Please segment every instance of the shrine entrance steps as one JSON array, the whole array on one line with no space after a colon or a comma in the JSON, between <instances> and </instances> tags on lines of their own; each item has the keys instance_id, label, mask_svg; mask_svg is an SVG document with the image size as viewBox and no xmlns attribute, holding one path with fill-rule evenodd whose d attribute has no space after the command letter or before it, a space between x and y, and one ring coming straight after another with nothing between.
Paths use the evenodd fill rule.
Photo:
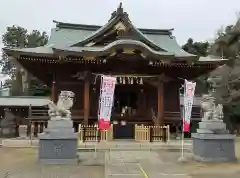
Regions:
<instances>
[{"instance_id":1,"label":"shrine entrance steps","mask_svg":"<svg viewBox=\"0 0 240 178\"><path fill-rule=\"evenodd\" d=\"M135 141L136 140L124 140L120 139L122 140L114 140L107 142L89 142L79 143L78 148L78 149L82 150L86 150L93 151L96 149L100 151L100 150L104 151L108 150L115 151L134 151L143 150L147 151L156 150L180 150L181 148L181 141L174 140L167 142L169 143L159 142L143 142L143 143ZM184 145L184 149L187 151L190 151L192 147L192 143L189 139L189 141L185 141Z\"/></svg>"},{"instance_id":2,"label":"shrine entrance steps","mask_svg":"<svg viewBox=\"0 0 240 178\"><path fill-rule=\"evenodd\" d=\"M105 141L98 142L94 141L90 142L79 142L78 145L78 149L80 150L93 151L96 149L99 151L112 150L110 151L127 150L131 151L138 150L180 150L181 148L181 141L179 140L172 140L166 143L162 142L138 142L134 140L111 140L113 141L103 142ZM3 139L2 142L2 146L5 147L15 147L19 148L30 147L38 147L38 139L35 139L31 140L28 138L16 138L14 139ZM187 152L187 150L191 150L192 144L192 142L193 141L189 140L184 142L184 148Z\"/></svg>"}]
</instances>

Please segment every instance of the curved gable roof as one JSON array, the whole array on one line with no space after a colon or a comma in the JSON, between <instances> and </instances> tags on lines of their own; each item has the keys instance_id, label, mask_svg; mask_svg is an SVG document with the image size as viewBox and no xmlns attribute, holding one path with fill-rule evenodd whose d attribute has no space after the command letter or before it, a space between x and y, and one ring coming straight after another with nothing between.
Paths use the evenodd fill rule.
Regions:
<instances>
[{"instance_id":1,"label":"curved gable roof","mask_svg":"<svg viewBox=\"0 0 240 178\"><path fill-rule=\"evenodd\" d=\"M105 33L110 29L111 29L120 22L122 22L125 27L129 28L140 37L140 39L150 46L151 46L155 49L164 51L164 49L163 49L159 46L146 37L140 30L135 27L134 26L130 21L127 13L123 11L122 5L121 3L117 10L112 13L112 16L109 21L105 25L101 27L97 26L92 26L92 29L90 26L82 25L82 29L83 28L87 30L94 29L95 27L96 31L77 43L72 45L73 46L83 46L91 42L95 39L102 36ZM167 30L153 30L141 29L146 33L155 33L167 35L171 36L171 30L173 29ZM69 26L69 24L58 22L57 21L57 26L60 27L65 27ZM72 24L72 26L74 25L76 29L80 25Z\"/></svg>"},{"instance_id":2,"label":"curved gable roof","mask_svg":"<svg viewBox=\"0 0 240 178\"><path fill-rule=\"evenodd\" d=\"M77 46L82 47L87 44L91 42L96 38L102 36L105 32L114 27L117 23L121 22L140 36L140 37L144 43L152 47L156 50L159 50L167 52L175 53L176 56L181 57L194 57L195 55L190 54L184 51L172 35L172 29L144 29L136 28L130 21L127 13L123 11L121 3L117 10L112 13L112 16L108 22L108 23L103 26L93 25L76 24L54 21L56 24L56 28L52 29L51 35L48 44L54 45L56 47L72 47Z\"/></svg>"},{"instance_id":3,"label":"curved gable roof","mask_svg":"<svg viewBox=\"0 0 240 178\"><path fill-rule=\"evenodd\" d=\"M108 23L103 26L78 24L66 23L54 21L56 24L56 28L52 29L50 37L47 45L35 48L26 48L20 49L2 48L9 56L14 55L39 56L47 56L56 57L56 52L71 52L80 54L91 53L96 53L98 54L107 53L116 49L121 49L126 46L139 49L144 53L155 56L166 56L160 60L166 59L167 60L169 59L198 60L199 63L213 63L217 61L223 64L225 60L220 60L218 59L212 60L212 58L206 58L202 59L195 55L190 54L183 50L174 37L172 37L172 29L143 29L134 27L130 21L127 13L123 12L123 7L122 9L121 3L119 7L113 14ZM127 25L127 29L130 28L142 38L136 40L132 39L124 40L119 39L111 42L105 46L84 46L84 44L88 44L93 39L102 35L107 31L113 27L120 22L124 23L122 25ZM153 46L158 48L162 50L157 50L151 46Z\"/></svg>"},{"instance_id":4,"label":"curved gable roof","mask_svg":"<svg viewBox=\"0 0 240 178\"><path fill-rule=\"evenodd\" d=\"M100 26L89 25L73 24L64 23L58 22L60 23L57 28L52 29L50 39L49 37L48 45L58 48L59 47L69 47L87 38L93 34L98 29L102 27ZM170 52L175 53L176 56L180 57L191 56L195 56L193 55L188 53L183 50L174 37L170 37L167 33L169 33L169 30L147 29L138 29L144 36L153 42L153 43L166 51Z\"/></svg>"}]
</instances>

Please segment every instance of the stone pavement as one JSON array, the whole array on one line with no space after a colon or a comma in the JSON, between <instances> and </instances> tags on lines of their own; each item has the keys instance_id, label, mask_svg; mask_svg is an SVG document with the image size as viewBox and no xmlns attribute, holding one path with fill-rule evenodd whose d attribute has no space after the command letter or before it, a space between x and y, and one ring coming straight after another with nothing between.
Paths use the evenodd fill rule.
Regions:
<instances>
[{"instance_id":1,"label":"stone pavement","mask_svg":"<svg viewBox=\"0 0 240 178\"><path fill-rule=\"evenodd\" d=\"M108 178L112 177L113 178L130 178L134 177L139 178L211 178L224 178L228 177L235 178L239 178L240 172L240 163L205 164L195 162L191 160L191 153L185 153L186 163L179 163L178 159L181 153L162 150L158 151L126 151L108 152L105 156L105 177Z\"/></svg>"},{"instance_id":2,"label":"stone pavement","mask_svg":"<svg viewBox=\"0 0 240 178\"><path fill-rule=\"evenodd\" d=\"M158 153L157 152L149 151L120 151L116 152L109 152L105 156L105 174L106 178L120 178L120 177L124 178L128 178L132 177L137 178L172 178L170 177L186 178L190 177L183 171L185 170L180 169L179 166L171 164L171 165L168 164L163 161L165 160L161 160Z\"/></svg>"},{"instance_id":3,"label":"stone pavement","mask_svg":"<svg viewBox=\"0 0 240 178\"><path fill-rule=\"evenodd\" d=\"M39 164L37 161L38 150L34 148L6 148L2 147L0 150L0 155L1 159L0 164L0 178L77 178L81 177L86 178L131 178L135 177L138 178L224 178L228 177L235 178L239 178L240 172L240 163L230 164L231 163L220 164L204 164L195 162L191 160L191 153L185 153L185 157L188 161L184 163L180 163L177 161L180 155L180 152L175 150L159 150L125 151L108 151L102 150L96 153L92 152L79 152L80 162L75 165L49 165Z\"/></svg>"},{"instance_id":4,"label":"stone pavement","mask_svg":"<svg viewBox=\"0 0 240 178\"><path fill-rule=\"evenodd\" d=\"M99 153L95 159L93 159L93 155L88 155L94 153L80 153L81 160L79 164L73 165L49 165L39 164L37 161L37 149L29 149L23 148L25 149L7 148L0 148L0 155L1 159L0 164L0 178L77 178L81 177L86 178L104 178L104 153Z\"/></svg>"}]
</instances>

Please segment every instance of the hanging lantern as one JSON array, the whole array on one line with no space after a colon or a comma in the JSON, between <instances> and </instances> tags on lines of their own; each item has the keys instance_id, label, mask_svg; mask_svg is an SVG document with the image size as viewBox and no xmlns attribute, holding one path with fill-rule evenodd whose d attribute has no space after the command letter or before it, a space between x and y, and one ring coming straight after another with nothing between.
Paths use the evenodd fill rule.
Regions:
<instances>
[{"instance_id":1,"label":"hanging lantern","mask_svg":"<svg viewBox=\"0 0 240 178\"><path fill-rule=\"evenodd\" d=\"M127 83L126 82L124 77L123 80L123 84Z\"/></svg>"},{"instance_id":2,"label":"hanging lantern","mask_svg":"<svg viewBox=\"0 0 240 178\"><path fill-rule=\"evenodd\" d=\"M143 80L141 76L140 81L141 86L143 84Z\"/></svg>"},{"instance_id":3,"label":"hanging lantern","mask_svg":"<svg viewBox=\"0 0 240 178\"><path fill-rule=\"evenodd\" d=\"M120 84L122 84L122 77L120 77Z\"/></svg>"},{"instance_id":4,"label":"hanging lantern","mask_svg":"<svg viewBox=\"0 0 240 178\"><path fill-rule=\"evenodd\" d=\"M134 84L133 78L131 78L131 84Z\"/></svg>"}]
</instances>

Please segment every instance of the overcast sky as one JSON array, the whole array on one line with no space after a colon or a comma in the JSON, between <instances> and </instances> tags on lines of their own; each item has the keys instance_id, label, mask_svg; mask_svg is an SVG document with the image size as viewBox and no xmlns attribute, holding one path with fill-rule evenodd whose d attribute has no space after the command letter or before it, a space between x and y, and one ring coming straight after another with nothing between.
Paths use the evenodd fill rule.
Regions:
<instances>
[{"instance_id":1,"label":"overcast sky","mask_svg":"<svg viewBox=\"0 0 240 178\"><path fill-rule=\"evenodd\" d=\"M181 45L190 37L197 41L201 41L208 40L214 37L215 32L221 27L235 22L236 18L236 14L240 11L240 0L0 0L0 36L6 31L6 26L18 25L31 30L35 29L44 30L49 33L51 28L54 26L53 20L85 24L91 24L102 25L107 22L111 14L118 6L120 2L123 2L123 8L129 15L131 20L136 27L145 28L173 28L175 29L173 34ZM0 42L0 48L2 45Z\"/></svg>"}]
</instances>

